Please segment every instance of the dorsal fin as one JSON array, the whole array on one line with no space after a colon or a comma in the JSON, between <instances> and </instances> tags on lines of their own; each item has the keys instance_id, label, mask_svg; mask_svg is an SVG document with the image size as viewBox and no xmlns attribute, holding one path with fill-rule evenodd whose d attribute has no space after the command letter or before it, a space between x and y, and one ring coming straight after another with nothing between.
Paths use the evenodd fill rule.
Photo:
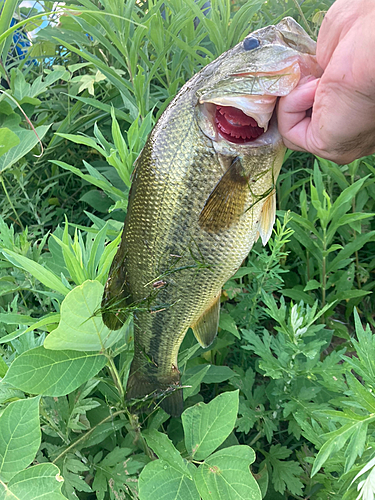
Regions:
<instances>
[{"instance_id":1,"label":"dorsal fin","mask_svg":"<svg viewBox=\"0 0 375 500\"><path fill-rule=\"evenodd\" d=\"M208 347L212 343L216 336L219 322L220 305L221 289L219 294L215 297L208 307L200 317L195 324L194 323L191 327L196 338L199 343L204 347Z\"/></svg>"},{"instance_id":2,"label":"dorsal fin","mask_svg":"<svg viewBox=\"0 0 375 500\"><path fill-rule=\"evenodd\" d=\"M239 157L235 157L228 169L216 185L204 205L199 217L199 223L201 227L207 231L218 232L219 230L229 228L245 211L245 205L248 195L249 190L248 185L248 178L245 173Z\"/></svg>"}]
</instances>

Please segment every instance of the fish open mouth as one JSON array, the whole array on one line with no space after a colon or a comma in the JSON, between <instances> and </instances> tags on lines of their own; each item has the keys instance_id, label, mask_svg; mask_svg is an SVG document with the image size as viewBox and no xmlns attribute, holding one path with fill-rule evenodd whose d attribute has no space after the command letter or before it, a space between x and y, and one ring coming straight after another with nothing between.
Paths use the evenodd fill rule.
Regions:
<instances>
[{"instance_id":1,"label":"fish open mouth","mask_svg":"<svg viewBox=\"0 0 375 500\"><path fill-rule=\"evenodd\" d=\"M217 105L214 120L215 125L220 135L230 142L238 144L242 144L256 140L259 137L265 132L264 128L260 127L254 118L245 114L242 110L232 106L221 106Z\"/></svg>"},{"instance_id":2,"label":"fish open mouth","mask_svg":"<svg viewBox=\"0 0 375 500\"><path fill-rule=\"evenodd\" d=\"M215 141L219 141L224 140L230 143L243 145L255 143L259 139L263 141L262 136L267 143L267 134L275 108L277 96L242 96L228 96L215 98L205 101L199 103L197 107L198 117L198 122L201 129L208 137Z\"/></svg>"}]
</instances>

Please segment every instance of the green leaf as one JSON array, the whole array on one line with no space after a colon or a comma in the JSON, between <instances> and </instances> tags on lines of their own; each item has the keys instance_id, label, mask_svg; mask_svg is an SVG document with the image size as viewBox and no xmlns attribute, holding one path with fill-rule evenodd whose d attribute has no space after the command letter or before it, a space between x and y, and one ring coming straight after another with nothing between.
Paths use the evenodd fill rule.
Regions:
<instances>
[{"instance_id":1,"label":"green leaf","mask_svg":"<svg viewBox=\"0 0 375 500\"><path fill-rule=\"evenodd\" d=\"M47 315L43 317L38 320L33 319L31 326L24 330L17 330L5 336L0 338L0 343L10 342L10 341L15 339L19 337L24 334L47 325L52 325L58 323L60 320L60 313L53 313Z\"/></svg>"},{"instance_id":2,"label":"green leaf","mask_svg":"<svg viewBox=\"0 0 375 500\"><path fill-rule=\"evenodd\" d=\"M63 483L63 479L58 468L53 463L45 463L31 467L16 474L7 485L0 481L0 498L10 500L66 500L65 496L61 494L61 487ZM4 498L2 495L4 492Z\"/></svg>"},{"instance_id":3,"label":"green leaf","mask_svg":"<svg viewBox=\"0 0 375 500\"><path fill-rule=\"evenodd\" d=\"M182 385L187 386L191 386L183 388L183 394L184 400L191 396L199 392L200 385L203 379L210 367L207 363L206 365L201 365L195 366L185 371L184 372L181 381Z\"/></svg>"},{"instance_id":4,"label":"green leaf","mask_svg":"<svg viewBox=\"0 0 375 500\"><path fill-rule=\"evenodd\" d=\"M371 231L371 232L358 235L354 240L345 245L345 246L329 264L327 267L327 274L332 273L339 269L341 264L343 260L351 256L354 252L359 250L369 241L373 239L375 235L375 231Z\"/></svg>"},{"instance_id":5,"label":"green leaf","mask_svg":"<svg viewBox=\"0 0 375 500\"><path fill-rule=\"evenodd\" d=\"M200 460L204 459L213 452L216 448L222 444L232 431L236 421L238 411L239 399L239 390L224 393L218 396L208 404L200 403L185 410L182 416L182 422L184 430L186 448L191 457Z\"/></svg>"},{"instance_id":6,"label":"green leaf","mask_svg":"<svg viewBox=\"0 0 375 500\"><path fill-rule=\"evenodd\" d=\"M283 289L282 294L286 297L288 297L298 302L302 300L307 304L311 306L313 306L315 302L315 298L306 293L301 290L295 289L296 288L292 289Z\"/></svg>"},{"instance_id":7,"label":"green leaf","mask_svg":"<svg viewBox=\"0 0 375 500\"><path fill-rule=\"evenodd\" d=\"M0 378L6 377L5 376L9 368L7 364L5 362L1 355L0 356Z\"/></svg>"},{"instance_id":8,"label":"green leaf","mask_svg":"<svg viewBox=\"0 0 375 500\"><path fill-rule=\"evenodd\" d=\"M272 480L275 490L283 494L287 488L292 493L296 495L302 495L302 491L303 485L300 479L302 472L302 470L298 463L292 460L286 460L291 454L293 452L284 446L278 445L272 445L266 456L267 457L265 462L272 471Z\"/></svg>"},{"instance_id":9,"label":"green leaf","mask_svg":"<svg viewBox=\"0 0 375 500\"><path fill-rule=\"evenodd\" d=\"M21 268L33 275L37 279L47 287L57 291L63 295L68 295L69 289L63 285L60 279L53 273L36 262L12 251L3 249L1 250L3 254L11 263L17 267Z\"/></svg>"},{"instance_id":10,"label":"green leaf","mask_svg":"<svg viewBox=\"0 0 375 500\"><path fill-rule=\"evenodd\" d=\"M142 500L200 500L200 497L193 481L188 476L183 474L171 466L166 462L162 460L157 460L146 465L139 476L139 499ZM190 463L190 470L194 472L194 466Z\"/></svg>"},{"instance_id":11,"label":"green leaf","mask_svg":"<svg viewBox=\"0 0 375 500\"><path fill-rule=\"evenodd\" d=\"M7 482L11 480L16 474L28 466L34 459L40 445L41 439L41 434L39 424L39 397L16 401L11 403L5 409L0 417L0 480Z\"/></svg>"},{"instance_id":12,"label":"green leaf","mask_svg":"<svg viewBox=\"0 0 375 500\"><path fill-rule=\"evenodd\" d=\"M106 364L106 358L100 355L76 351L58 351L48 350L43 347L38 347L25 352L15 359L11 365L4 380L15 387L28 393L33 394L40 394L57 397L68 394L73 391L85 382L97 374Z\"/></svg>"},{"instance_id":13,"label":"green leaf","mask_svg":"<svg viewBox=\"0 0 375 500\"><path fill-rule=\"evenodd\" d=\"M162 434L154 429L150 429L143 432L142 434L145 438L148 445L155 453L158 457L160 459L169 464L172 468L176 469L179 473L187 475L191 479L193 479L188 469L187 463L183 459L180 454L176 449L166 434Z\"/></svg>"},{"instance_id":14,"label":"green leaf","mask_svg":"<svg viewBox=\"0 0 375 500\"><path fill-rule=\"evenodd\" d=\"M325 441L318 454L315 459L311 473L311 476L314 476L328 459L331 455L342 449L346 442L355 434L358 436L363 437L363 427L366 426L366 433L368 424L375 420L374 414L370 414L368 417L355 414L352 413L352 418L348 417L344 412L334 412L340 414L341 418L345 418L349 423L340 427L340 428L335 431L330 432L324 435ZM349 452L346 454L347 460L347 465L354 462L355 456L353 460L353 454ZM356 453L360 452L362 455L363 449L359 450L356 446L355 449ZM360 441L363 447L364 445L362 437Z\"/></svg>"},{"instance_id":15,"label":"green leaf","mask_svg":"<svg viewBox=\"0 0 375 500\"><path fill-rule=\"evenodd\" d=\"M35 323L37 320L29 316L15 313L0 313L0 322L3 323L11 325L29 325Z\"/></svg>"},{"instance_id":16,"label":"green leaf","mask_svg":"<svg viewBox=\"0 0 375 500\"><path fill-rule=\"evenodd\" d=\"M1 156L11 149L13 147L19 144L20 140L18 136L8 128L4 127L5 128L0 128L0 156Z\"/></svg>"},{"instance_id":17,"label":"green leaf","mask_svg":"<svg viewBox=\"0 0 375 500\"><path fill-rule=\"evenodd\" d=\"M238 331L237 326L233 318L227 313L223 313L223 312L220 314L219 327L231 333L240 340L240 335Z\"/></svg>"},{"instance_id":18,"label":"green leaf","mask_svg":"<svg viewBox=\"0 0 375 500\"><path fill-rule=\"evenodd\" d=\"M45 135L50 127L50 126L41 126L36 128L35 131L31 130L23 129L19 127L13 129L12 131L17 135L19 139L19 143L11 148L4 154L0 158L0 172L4 171L26 155L30 150L34 148L39 141L42 140Z\"/></svg>"},{"instance_id":19,"label":"green leaf","mask_svg":"<svg viewBox=\"0 0 375 500\"><path fill-rule=\"evenodd\" d=\"M55 160L51 160L51 163L58 165L60 167L70 171L80 177L84 180L96 186L101 189L109 195L121 200L125 199L125 195L120 189L116 188L109 183L103 176L99 179L91 175L82 173L79 169L64 162L59 161Z\"/></svg>"},{"instance_id":20,"label":"green leaf","mask_svg":"<svg viewBox=\"0 0 375 500\"><path fill-rule=\"evenodd\" d=\"M78 286L68 293L61 305L61 317L59 325L56 329L51 332L44 342L45 349L60 350L99 351L110 347L123 337L125 331L130 321L130 317L122 328L116 331L112 331L104 325L100 312L99 313L103 294L104 286L97 281L87 280L82 285Z\"/></svg>"},{"instance_id":21,"label":"green leaf","mask_svg":"<svg viewBox=\"0 0 375 500\"><path fill-rule=\"evenodd\" d=\"M203 377L203 382L207 384L214 383L220 383L233 377L237 374L227 366L223 366L209 365L209 369L207 374Z\"/></svg>"},{"instance_id":22,"label":"green leaf","mask_svg":"<svg viewBox=\"0 0 375 500\"><path fill-rule=\"evenodd\" d=\"M317 280L313 279L308 281L303 291L305 292L308 291L318 289L322 286L321 285Z\"/></svg>"},{"instance_id":23,"label":"green leaf","mask_svg":"<svg viewBox=\"0 0 375 500\"><path fill-rule=\"evenodd\" d=\"M250 471L249 466L255 459L255 453L250 447L239 445L223 449L208 457L203 464L199 466L194 476L195 483L199 493L203 500L261 500L262 496L258 485Z\"/></svg>"}]
</instances>

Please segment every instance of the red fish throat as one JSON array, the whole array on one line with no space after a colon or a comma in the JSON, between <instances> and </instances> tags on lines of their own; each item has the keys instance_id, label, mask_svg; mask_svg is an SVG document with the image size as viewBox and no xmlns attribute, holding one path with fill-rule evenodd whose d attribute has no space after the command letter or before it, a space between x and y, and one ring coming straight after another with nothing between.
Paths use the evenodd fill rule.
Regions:
<instances>
[{"instance_id":1,"label":"red fish throat","mask_svg":"<svg viewBox=\"0 0 375 500\"><path fill-rule=\"evenodd\" d=\"M257 122L251 117L246 115L242 110L229 106L216 106L215 123L219 132L224 138L230 142L240 144L253 141L264 133L264 129L258 126Z\"/></svg>"}]
</instances>

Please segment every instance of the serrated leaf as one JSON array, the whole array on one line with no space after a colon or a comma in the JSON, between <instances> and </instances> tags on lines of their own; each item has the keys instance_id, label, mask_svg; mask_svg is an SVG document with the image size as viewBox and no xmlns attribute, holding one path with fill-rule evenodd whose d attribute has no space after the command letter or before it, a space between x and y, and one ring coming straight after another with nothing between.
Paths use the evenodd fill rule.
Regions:
<instances>
[{"instance_id":1,"label":"serrated leaf","mask_svg":"<svg viewBox=\"0 0 375 500\"><path fill-rule=\"evenodd\" d=\"M250 447L238 445L223 449L208 457L205 461L196 471L194 478L199 494L203 500L261 500L262 497L260 489L249 469L250 464L254 462L255 458L255 453Z\"/></svg>"},{"instance_id":2,"label":"serrated leaf","mask_svg":"<svg viewBox=\"0 0 375 500\"><path fill-rule=\"evenodd\" d=\"M106 358L101 355L76 351L60 351L48 350L43 347L38 347L25 352L14 360L9 369L4 380L15 387L28 393L33 394L40 394L57 397L68 394L77 388L82 384L97 374L106 365Z\"/></svg>"},{"instance_id":3,"label":"serrated leaf","mask_svg":"<svg viewBox=\"0 0 375 500\"><path fill-rule=\"evenodd\" d=\"M58 327L49 334L44 343L45 349L60 350L97 351L111 347L114 344L124 335L124 329L126 329L130 320L119 330L113 331L105 326L100 313L99 313L104 287L99 281L86 280L82 285L78 286L69 292L62 303L61 308L61 319Z\"/></svg>"},{"instance_id":4,"label":"serrated leaf","mask_svg":"<svg viewBox=\"0 0 375 500\"><path fill-rule=\"evenodd\" d=\"M61 488L63 483L63 479L58 468L54 465L50 463L45 463L34 466L22 471L15 475L6 486L0 482L0 499L19 500L66 500L66 498L61 492ZM4 486L2 491L1 486ZM2 495L3 491L4 497Z\"/></svg>"},{"instance_id":5,"label":"serrated leaf","mask_svg":"<svg viewBox=\"0 0 375 500\"><path fill-rule=\"evenodd\" d=\"M186 448L190 456L198 460L204 459L219 447L229 435L235 424L238 412L239 398L239 390L224 393L218 396L208 404L200 403L185 410L182 415L182 422L184 430Z\"/></svg>"},{"instance_id":6,"label":"serrated leaf","mask_svg":"<svg viewBox=\"0 0 375 500\"><path fill-rule=\"evenodd\" d=\"M41 434L39 424L39 397L16 401L11 403L5 409L0 418L0 480L7 482L11 480L15 475L29 465L33 460L39 448L41 439Z\"/></svg>"},{"instance_id":7,"label":"serrated leaf","mask_svg":"<svg viewBox=\"0 0 375 500\"><path fill-rule=\"evenodd\" d=\"M302 469L297 462L288 460L289 461L278 461L277 466L273 464L272 479L275 490L283 494L287 488L291 493L298 495L302 495L303 484L300 479L302 473Z\"/></svg>"},{"instance_id":8,"label":"serrated leaf","mask_svg":"<svg viewBox=\"0 0 375 500\"><path fill-rule=\"evenodd\" d=\"M187 464L182 458L180 454L176 449L171 441L166 434L162 434L154 429L150 429L143 432L142 434L145 438L148 445L155 453L158 457L182 474L186 475L191 479L193 479L188 469Z\"/></svg>"},{"instance_id":9,"label":"serrated leaf","mask_svg":"<svg viewBox=\"0 0 375 500\"><path fill-rule=\"evenodd\" d=\"M358 428L374 420L375 417L368 417L370 418L363 417L362 421L357 419L341 427L337 430L329 433L325 435L325 441L318 454L315 459L311 473L311 476L314 476L333 453L335 453L343 448L348 439L356 432Z\"/></svg>"},{"instance_id":10,"label":"serrated leaf","mask_svg":"<svg viewBox=\"0 0 375 500\"><path fill-rule=\"evenodd\" d=\"M200 496L194 483L189 477L181 473L162 460L158 460L149 463L145 466L140 475L138 484L139 490L139 500L149 500L153 499L162 500L200 500ZM194 471L194 466L190 463L190 471Z\"/></svg>"}]
</instances>

